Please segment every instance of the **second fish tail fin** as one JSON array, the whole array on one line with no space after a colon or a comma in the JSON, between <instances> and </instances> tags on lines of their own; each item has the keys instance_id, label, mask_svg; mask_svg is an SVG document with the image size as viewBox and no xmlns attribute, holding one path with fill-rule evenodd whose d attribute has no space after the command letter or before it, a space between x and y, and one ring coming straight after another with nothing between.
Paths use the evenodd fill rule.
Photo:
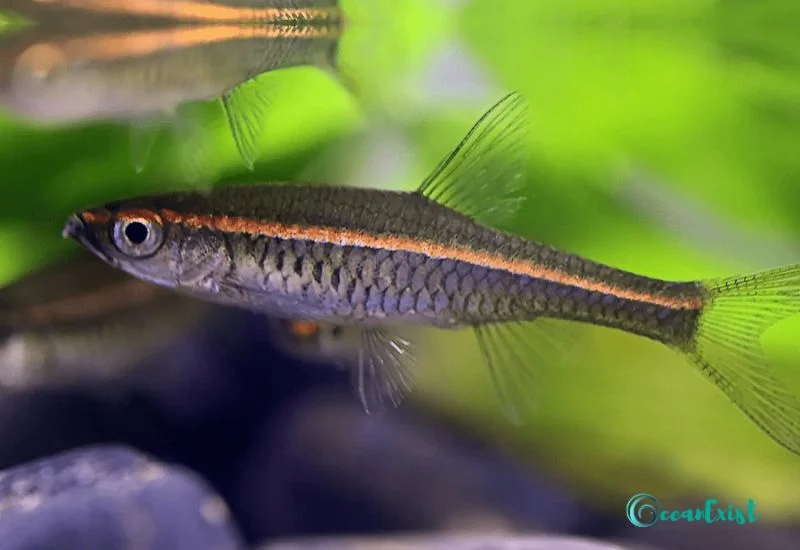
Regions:
<instances>
[{"instance_id":1,"label":"second fish tail fin","mask_svg":"<svg viewBox=\"0 0 800 550\"><path fill-rule=\"evenodd\" d=\"M766 330L780 321L800 314L800 264L753 274L721 279L701 281L704 305L692 339L688 345L680 346L681 351L688 353L701 372L726 394L732 402L774 440L794 453L800 454L800 401L775 374L761 344L761 337Z\"/></svg>"}]
</instances>

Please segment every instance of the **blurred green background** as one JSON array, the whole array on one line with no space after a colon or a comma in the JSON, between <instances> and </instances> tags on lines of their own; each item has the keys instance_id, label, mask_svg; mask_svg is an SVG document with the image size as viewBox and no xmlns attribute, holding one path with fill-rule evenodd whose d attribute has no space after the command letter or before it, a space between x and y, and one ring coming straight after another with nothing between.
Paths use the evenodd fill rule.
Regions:
<instances>
[{"instance_id":1,"label":"blurred green background","mask_svg":"<svg viewBox=\"0 0 800 550\"><path fill-rule=\"evenodd\" d=\"M508 90L519 90L530 100L532 117L529 199L516 222L515 231L620 268L660 278L687 280L748 272L800 261L800 4L794 0L564 0L557 2L503 0L450 3L415 0L349 0L343 4L353 20L341 48L341 66L358 88L358 99L332 77L314 68L289 69L258 79L271 98L259 160L253 173L241 163L217 102L198 107L206 123L215 182L325 179L369 185L413 189L484 111ZM620 513L631 494L645 490L667 503L699 496L742 503L754 498L767 521L800 516L800 462L761 433L683 359L656 344L609 330L595 329L561 366L542 366L539 384L529 390L538 403L536 420L519 429L504 421L473 343L447 345L447 354L430 358L418 396L424 405L545 468L592 503ZM0 284L76 250L59 235L65 219L74 210L120 196L185 187L179 164L181 144L167 131L159 138L152 164L140 175L133 172L126 125L97 123L57 128L31 125L8 117L0 120ZM433 101L426 78L440 73L431 62L454 50L480 75L480 93ZM793 390L800 393L800 324L795 319L775 328L765 341ZM401 160L371 163L369 143L383 143L377 158Z\"/></svg>"}]
</instances>

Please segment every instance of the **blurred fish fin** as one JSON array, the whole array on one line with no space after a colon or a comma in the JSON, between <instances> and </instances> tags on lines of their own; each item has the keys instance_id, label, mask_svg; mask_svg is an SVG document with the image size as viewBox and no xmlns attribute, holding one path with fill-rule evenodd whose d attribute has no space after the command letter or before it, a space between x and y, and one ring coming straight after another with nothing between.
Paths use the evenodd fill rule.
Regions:
<instances>
[{"instance_id":1,"label":"blurred fish fin","mask_svg":"<svg viewBox=\"0 0 800 550\"><path fill-rule=\"evenodd\" d=\"M750 275L701 282L705 290L704 305L693 340L686 346L674 346L690 355L702 373L721 389L732 402L775 441L795 454L800 454L800 406L797 399L783 382L776 377L762 348L761 337L765 330L779 321L800 314L800 264Z\"/></svg>"},{"instance_id":2,"label":"blurred fish fin","mask_svg":"<svg viewBox=\"0 0 800 550\"><path fill-rule=\"evenodd\" d=\"M495 392L506 416L516 425L523 424L530 416L536 405L534 392L538 385L535 372L539 368L545 368L563 361L566 354L574 348L582 334L582 325L557 319L539 318L532 321L478 325L474 329L483 360L489 371Z\"/></svg>"},{"instance_id":3,"label":"blurred fish fin","mask_svg":"<svg viewBox=\"0 0 800 550\"><path fill-rule=\"evenodd\" d=\"M340 47L340 42L338 39L330 41L323 50L323 54L319 62L320 66L325 69L327 69L332 72L338 77L340 69L339 57Z\"/></svg>"},{"instance_id":4,"label":"blurred fish fin","mask_svg":"<svg viewBox=\"0 0 800 550\"><path fill-rule=\"evenodd\" d=\"M136 173L141 173L145 168L150 158L159 130L159 122L153 119L137 119L132 121L129 126L129 133L131 152L131 160Z\"/></svg>"},{"instance_id":5,"label":"blurred fish fin","mask_svg":"<svg viewBox=\"0 0 800 550\"><path fill-rule=\"evenodd\" d=\"M357 103L364 104L367 97L375 97L378 90L374 87L368 89L369 95L365 95L365 83L359 83L352 75L354 72L348 69L349 65L342 62L339 56L339 42L337 41L329 45L326 50L326 54L316 66L323 71L348 93Z\"/></svg>"},{"instance_id":6,"label":"blurred fish fin","mask_svg":"<svg viewBox=\"0 0 800 550\"><path fill-rule=\"evenodd\" d=\"M192 261L184 265L179 276L176 277L181 284L190 285L199 285L201 281L209 286L221 286L216 281L212 279L211 275L219 271L220 266L227 265L228 259L227 252L224 248L219 248L213 249L213 247L206 248L196 247L192 255ZM191 236L188 240L192 240Z\"/></svg>"},{"instance_id":7,"label":"blurred fish fin","mask_svg":"<svg viewBox=\"0 0 800 550\"><path fill-rule=\"evenodd\" d=\"M470 217L482 224L498 228L515 215L524 200L523 192L525 167L527 163L528 103L519 93L515 92L504 97L480 118L463 139L440 163L430 176L422 183L416 192L427 198Z\"/></svg>"},{"instance_id":8,"label":"blurred fish fin","mask_svg":"<svg viewBox=\"0 0 800 550\"><path fill-rule=\"evenodd\" d=\"M327 73L333 78L349 89L349 85L345 77L340 73L339 46L339 38L325 40L324 44L314 58L314 65Z\"/></svg>"},{"instance_id":9,"label":"blurred fish fin","mask_svg":"<svg viewBox=\"0 0 800 550\"><path fill-rule=\"evenodd\" d=\"M257 77L224 94L221 101L234 140L239 153L249 170L253 170L259 152L261 140L265 126L266 112L270 105L270 99L263 86L259 85Z\"/></svg>"},{"instance_id":10,"label":"blurred fish fin","mask_svg":"<svg viewBox=\"0 0 800 550\"><path fill-rule=\"evenodd\" d=\"M413 388L414 382L414 371L417 359L417 347L414 340L392 328L380 327L363 327L360 336L360 346L357 353L356 362L351 371L351 380L355 392L368 414L379 414L390 408L397 407L402 403Z\"/></svg>"},{"instance_id":11,"label":"blurred fish fin","mask_svg":"<svg viewBox=\"0 0 800 550\"><path fill-rule=\"evenodd\" d=\"M197 192L210 194L216 181L215 150L211 141L214 135L211 124L206 121L206 114L202 112L202 105L196 105L197 113L192 113L188 106L184 114L176 114L174 118L174 127L178 142L179 149L180 175L183 184Z\"/></svg>"},{"instance_id":12,"label":"blurred fish fin","mask_svg":"<svg viewBox=\"0 0 800 550\"><path fill-rule=\"evenodd\" d=\"M377 76L382 72L372 68L385 66L385 57L384 52L387 34L393 34L388 29L398 24L394 3L367 1L349 2L337 29L330 29L331 37L321 53L316 65L334 80L351 95L360 106L365 106L374 111L380 111L381 117L395 116L394 112L386 112L381 99L386 96L385 80ZM333 41L333 32L339 33Z\"/></svg>"}]
</instances>

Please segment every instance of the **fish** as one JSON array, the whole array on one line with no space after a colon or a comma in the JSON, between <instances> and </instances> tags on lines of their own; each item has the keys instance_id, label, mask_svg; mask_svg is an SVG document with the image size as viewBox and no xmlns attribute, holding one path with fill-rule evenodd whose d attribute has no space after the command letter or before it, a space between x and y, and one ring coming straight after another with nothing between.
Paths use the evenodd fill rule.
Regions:
<instances>
[{"instance_id":1,"label":"fish","mask_svg":"<svg viewBox=\"0 0 800 550\"><path fill-rule=\"evenodd\" d=\"M195 300L189 300L165 289L141 281L107 265L87 252L44 267L0 289L0 388L15 390L80 381L115 378L133 372L148 358L197 326L209 320L212 306Z\"/></svg>"},{"instance_id":2,"label":"fish","mask_svg":"<svg viewBox=\"0 0 800 550\"><path fill-rule=\"evenodd\" d=\"M0 6L9 11L37 20L51 13L80 12L91 15L121 16L139 18L168 19L187 22L287 22L303 23L335 20L341 17L337 0L185 0L181 1L161 0L4 0Z\"/></svg>"},{"instance_id":3,"label":"fish","mask_svg":"<svg viewBox=\"0 0 800 550\"><path fill-rule=\"evenodd\" d=\"M176 132L187 139L194 138L200 124L178 110L186 104L219 99L239 154L249 169L254 167L270 101L269 92L257 83L260 75L292 67L315 66L342 83L338 60L340 40L344 31L344 16L336 0L275 0L256 4L230 0L211 2L188 1L102 2L87 0L59 0L46 5L51 9L78 8L93 16L68 26L55 22L32 26L0 40L0 105L29 121L62 124L90 121L130 122L132 161L138 173L146 166L160 124L170 120ZM190 178L201 177L205 147L201 139L198 146L188 148L184 165ZM117 17L106 24L104 17Z\"/></svg>"},{"instance_id":4,"label":"fish","mask_svg":"<svg viewBox=\"0 0 800 550\"><path fill-rule=\"evenodd\" d=\"M800 313L800 264L755 273L707 280L671 281L629 272L551 246L509 230L522 202L529 130L528 102L514 91L490 108L414 191L394 191L300 182L215 186L210 193L176 192L120 199L74 213L65 223L62 236L76 240L104 261L140 279L198 299L283 317L359 327L361 331L357 365L352 371L354 388L368 413L398 406L412 390L422 342L442 330L460 330L473 334L507 417L521 424L530 413L530 390L537 365L549 364L571 348L573 327L589 325L614 329L662 343L686 357L752 421L784 448L800 455L800 409L796 398L772 369L759 341L763 331L778 321Z\"/></svg>"}]
</instances>

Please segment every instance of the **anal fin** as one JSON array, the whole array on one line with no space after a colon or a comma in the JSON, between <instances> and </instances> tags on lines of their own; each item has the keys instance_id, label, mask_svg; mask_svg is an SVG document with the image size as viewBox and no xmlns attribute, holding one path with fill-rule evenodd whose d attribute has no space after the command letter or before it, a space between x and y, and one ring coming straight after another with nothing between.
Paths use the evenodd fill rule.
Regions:
<instances>
[{"instance_id":1,"label":"anal fin","mask_svg":"<svg viewBox=\"0 0 800 550\"><path fill-rule=\"evenodd\" d=\"M536 390L539 382L536 376L537 369L545 368L562 362L567 354L573 349L582 335L582 327L577 323L548 318L540 318L532 321L489 324L477 326L473 329L485 364L489 371L495 392L506 416L515 424L519 425L524 423L536 406Z\"/></svg>"},{"instance_id":2,"label":"anal fin","mask_svg":"<svg viewBox=\"0 0 800 550\"><path fill-rule=\"evenodd\" d=\"M355 363L351 371L351 378L354 391L368 414L379 414L391 408L398 407L413 389L419 349L413 337L395 329L383 327L363 327Z\"/></svg>"}]
</instances>

